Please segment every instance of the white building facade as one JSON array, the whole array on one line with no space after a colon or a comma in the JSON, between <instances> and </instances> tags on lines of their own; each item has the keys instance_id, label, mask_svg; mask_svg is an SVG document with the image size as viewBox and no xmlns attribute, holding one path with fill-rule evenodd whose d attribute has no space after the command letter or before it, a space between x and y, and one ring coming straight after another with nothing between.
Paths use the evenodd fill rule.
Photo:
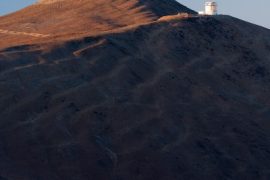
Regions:
<instances>
[{"instance_id":1,"label":"white building facade","mask_svg":"<svg viewBox=\"0 0 270 180\"><path fill-rule=\"evenodd\" d=\"M217 15L217 11L218 7L217 9L217 3L215 2L205 2L205 10L204 14L207 15Z\"/></svg>"}]
</instances>

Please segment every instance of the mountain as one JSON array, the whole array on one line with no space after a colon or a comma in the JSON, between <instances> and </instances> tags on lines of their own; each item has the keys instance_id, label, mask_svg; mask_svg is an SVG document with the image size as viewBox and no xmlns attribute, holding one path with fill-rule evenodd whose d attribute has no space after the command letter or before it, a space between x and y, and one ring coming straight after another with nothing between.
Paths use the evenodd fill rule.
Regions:
<instances>
[{"instance_id":1,"label":"mountain","mask_svg":"<svg viewBox=\"0 0 270 180\"><path fill-rule=\"evenodd\" d=\"M30 33L30 35L34 33L42 34L49 37L52 39L65 35L68 37L74 37L74 35L85 34L90 35L97 34L114 29L137 24L148 23L158 19L162 16L172 14L176 14L180 12L185 12L195 14L195 11L189 9L173 0L75 0L43 0L20 11L0 18L0 29L13 31ZM30 36L26 34L23 36L14 38L12 33L10 37L5 34L0 34L1 41L0 47L2 47L9 42L8 44L18 45L18 43L22 44L39 41L40 37Z\"/></svg>"},{"instance_id":2,"label":"mountain","mask_svg":"<svg viewBox=\"0 0 270 180\"><path fill-rule=\"evenodd\" d=\"M270 173L270 125L269 121L270 111L270 30L243 21L229 16L172 15L165 13L166 17L150 20L105 32L70 34L57 37L36 37L24 45L21 34L9 34L14 40L3 44L0 53L0 179L17 180L139 180L198 180L207 179L220 180L224 179L240 180L269 179ZM37 4L16 13L18 13L33 11ZM145 4L155 1L140 1L150 13L151 8ZM3 19L18 16L14 13L0 20L0 24L5 23ZM43 7L53 5L45 1L41 1ZM43 34L50 32L49 27L43 32L33 32ZM107 1L108 5L118 1ZM170 8L165 8L163 12L169 12Z\"/></svg>"}]
</instances>

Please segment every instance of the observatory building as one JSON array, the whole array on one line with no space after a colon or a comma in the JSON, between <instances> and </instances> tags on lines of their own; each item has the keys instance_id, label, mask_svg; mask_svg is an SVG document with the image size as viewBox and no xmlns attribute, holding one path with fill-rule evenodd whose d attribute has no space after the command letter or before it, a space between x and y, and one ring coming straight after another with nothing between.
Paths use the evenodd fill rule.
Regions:
<instances>
[{"instance_id":1,"label":"observatory building","mask_svg":"<svg viewBox=\"0 0 270 180\"><path fill-rule=\"evenodd\" d=\"M200 11L199 14L204 15L217 15L217 3L212 1L210 2L205 2L205 11Z\"/></svg>"},{"instance_id":2,"label":"observatory building","mask_svg":"<svg viewBox=\"0 0 270 180\"><path fill-rule=\"evenodd\" d=\"M215 2L205 2L205 14L208 15L216 15L217 13L217 3Z\"/></svg>"}]
</instances>

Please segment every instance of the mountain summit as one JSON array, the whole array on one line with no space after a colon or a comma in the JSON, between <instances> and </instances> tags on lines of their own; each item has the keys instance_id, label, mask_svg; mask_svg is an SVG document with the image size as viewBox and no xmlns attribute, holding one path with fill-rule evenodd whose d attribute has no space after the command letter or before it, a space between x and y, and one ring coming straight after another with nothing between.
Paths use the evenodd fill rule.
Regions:
<instances>
[{"instance_id":1,"label":"mountain summit","mask_svg":"<svg viewBox=\"0 0 270 180\"><path fill-rule=\"evenodd\" d=\"M0 29L5 30L30 33L35 33L53 36L59 36L72 34L72 35L76 34L87 33L96 34L127 26L151 22L161 17L161 16L175 14L181 12L185 12L194 14L195 12L173 0L42 0L35 4L17 12L0 18ZM0 38L4 41L13 41L13 37L0 34ZM25 37L23 42L28 41L30 37Z\"/></svg>"},{"instance_id":2,"label":"mountain summit","mask_svg":"<svg viewBox=\"0 0 270 180\"><path fill-rule=\"evenodd\" d=\"M199 16L193 11L172 0L64 0L62 1L42 1L15 13L0 18L0 121L0 179L7 180L236 180L270 180L270 92L270 30L246 22L229 16ZM187 12L190 14L176 14L179 12Z\"/></svg>"},{"instance_id":3,"label":"mountain summit","mask_svg":"<svg viewBox=\"0 0 270 180\"><path fill-rule=\"evenodd\" d=\"M38 3L43 4L50 4L55 3L61 1L65 1L63 0L39 0Z\"/></svg>"}]
</instances>

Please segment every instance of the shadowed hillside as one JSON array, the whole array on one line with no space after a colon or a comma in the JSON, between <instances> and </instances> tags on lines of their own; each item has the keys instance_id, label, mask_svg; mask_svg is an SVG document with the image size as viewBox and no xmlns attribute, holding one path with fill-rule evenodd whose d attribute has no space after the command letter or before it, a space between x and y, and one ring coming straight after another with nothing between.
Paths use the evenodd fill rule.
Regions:
<instances>
[{"instance_id":1,"label":"shadowed hillside","mask_svg":"<svg viewBox=\"0 0 270 180\"><path fill-rule=\"evenodd\" d=\"M7 47L0 52L0 179L15 180L159 180L224 180L241 180L270 179L270 125L269 121L270 111L270 30L227 16L210 16L182 18L168 16L165 20L151 22L135 25L105 33L65 40Z\"/></svg>"}]
</instances>

